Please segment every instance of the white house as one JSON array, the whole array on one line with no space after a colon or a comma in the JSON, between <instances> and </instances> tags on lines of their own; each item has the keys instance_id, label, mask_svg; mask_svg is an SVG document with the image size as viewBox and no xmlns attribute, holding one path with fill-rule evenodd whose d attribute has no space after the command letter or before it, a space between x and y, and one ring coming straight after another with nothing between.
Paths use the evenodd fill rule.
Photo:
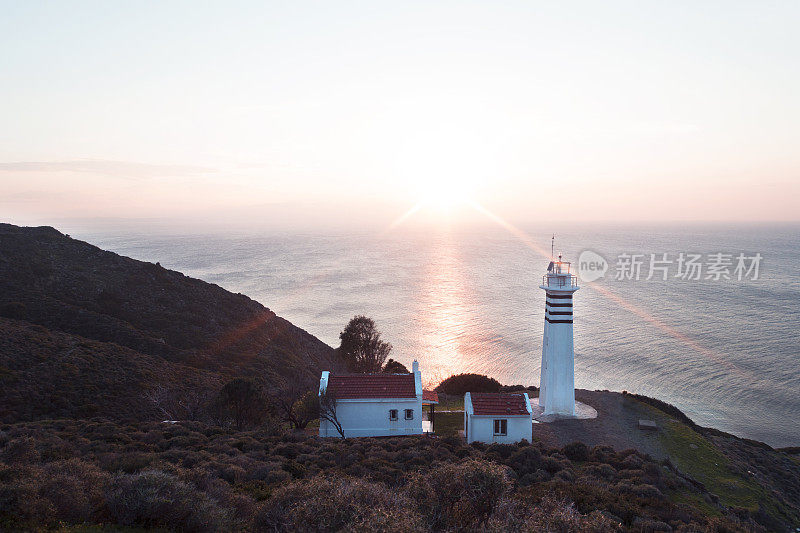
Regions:
<instances>
[{"instance_id":1,"label":"white house","mask_svg":"<svg viewBox=\"0 0 800 533\"><path fill-rule=\"evenodd\" d=\"M514 443L526 438L529 442L532 438L532 410L527 393L474 393L466 392L464 402L464 425L465 437L468 443L476 441L491 443Z\"/></svg>"},{"instance_id":2,"label":"white house","mask_svg":"<svg viewBox=\"0 0 800 533\"><path fill-rule=\"evenodd\" d=\"M419 435L423 433L422 414L423 390L418 362L414 361L411 374L331 374L327 371L322 372L319 391L320 398L324 393L330 393L335 400L336 418L342 427L345 437ZM321 419L319 433L320 437L338 437L339 433L331 422Z\"/></svg>"}]
</instances>

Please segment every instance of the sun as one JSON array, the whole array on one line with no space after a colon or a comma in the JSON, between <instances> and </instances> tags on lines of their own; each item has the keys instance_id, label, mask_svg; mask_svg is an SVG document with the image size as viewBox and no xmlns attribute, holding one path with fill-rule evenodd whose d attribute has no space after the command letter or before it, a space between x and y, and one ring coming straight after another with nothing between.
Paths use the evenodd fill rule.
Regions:
<instances>
[{"instance_id":1,"label":"sun","mask_svg":"<svg viewBox=\"0 0 800 533\"><path fill-rule=\"evenodd\" d=\"M421 198L421 202L423 206L429 209L441 212L447 213L471 203L472 199L470 188L466 183L460 183L456 180L444 179L437 181L433 181L422 185Z\"/></svg>"},{"instance_id":2,"label":"sun","mask_svg":"<svg viewBox=\"0 0 800 533\"><path fill-rule=\"evenodd\" d=\"M411 195L424 210L442 214L447 214L471 204L475 198L477 185L483 176L476 172L477 166L469 167L473 160L451 146L436 145L420 148L413 153L404 172L404 180L411 191Z\"/></svg>"},{"instance_id":3,"label":"sun","mask_svg":"<svg viewBox=\"0 0 800 533\"><path fill-rule=\"evenodd\" d=\"M497 173L500 159L496 149L496 143L487 138L486 132L472 123L465 123L462 116L444 116L433 108L428 114L439 119L426 122L424 129L417 125L403 136L403 140L396 145L395 179L403 196L413 203L413 207L399 220L403 221L412 215L435 215L434 220L445 216L450 219L467 211L476 202Z\"/></svg>"},{"instance_id":4,"label":"sun","mask_svg":"<svg viewBox=\"0 0 800 533\"><path fill-rule=\"evenodd\" d=\"M391 223L389 229L395 228L403 224L408 220L418 214L434 215L434 220L450 219L466 207L476 208L479 204L474 198L471 187L466 183L453 179L446 179L441 177L437 179L430 179L418 188L416 203Z\"/></svg>"}]
</instances>

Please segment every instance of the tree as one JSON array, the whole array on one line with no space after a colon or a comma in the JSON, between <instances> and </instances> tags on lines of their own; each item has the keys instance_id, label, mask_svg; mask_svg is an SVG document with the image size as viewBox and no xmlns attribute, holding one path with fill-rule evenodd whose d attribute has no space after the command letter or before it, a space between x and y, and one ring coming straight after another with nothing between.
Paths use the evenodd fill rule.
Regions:
<instances>
[{"instance_id":1,"label":"tree","mask_svg":"<svg viewBox=\"0 0 800 533\"><path fill-rule=\"evenodd\" d=\"M272 406L277 416L281 421L289 424L291 429L305 429L309 423L319 417L319 403L314 382L319 383L309 371L297 369L287 375L272 373L266 381L271 384L267 392Z\"/></svg>"},{"instance_id":2,"label":"tree","mask_svg":"<svg viewBox=\"0 0 800 533\"><path fill-rule=\"evenodd\" d=\"M398 361L390 358L386 363L383 368L382 372L387 373L392 373L396 374L405 373L410 373L407 367Z\"/></svg>"},{"instance_id":3,"label":"tree","mask_svg":"<svg viewBox=\"0 0 800 533\"><path fill-rule=\"evenodd\" d=\"M339 350L339 354L351 372L367 373L380 372L385 361L392 348L391 344L381 340L380 333L376 328L373 320L365 316L359 315L352 318L340 335L341 344Z\"/></svg>"},{"instance_id":4,"label":"tree","mask_svg":"<svg viewBox=\"0 0 800 533\"><path fill-rule=\"evenodd\" d=\"M319 396L319 415L320 421L325 420L332 424L342 438L345 439L343 428L341 424L338 420L336 408L337 406L336 394L327 387Z\"/></svg>"},{"instance_id":5,"label":"tree","mask_svg":"<svg viewBox=\"0 0 800 533\"><path fill-rule=\"evenodd\" d=\"M319 403L316 394L301 384L285 381L271 391L270 398L280 420L289 424L291 429L305 429L310 422L318 417Z\"/></svg>"},{"instance_id":6,"label":"tree","mask_svg":"<svg viewBox=\"0 0 800 533\"><path fill-rule=\"evenodd\" d=\"M177 403L176 394L173 390L161 385L152 388L143 393L143 397L147 400L168 420L176 420L175 409Z\"/></svg>"},{"instance_id":7,"label":"tree","mask_svg":"<svg viewBox=\"0 0 800 533\"><path fill-rule=\"evenodd\" d=\"M319 400L317 394L309 390L304 393L293 405L293 411L294 415L293 424L296 429L305 429L308 424L319 417Z\"/></svg>"},{"instance_id":8,"label":"tree","mask_svg":"<svg viewBox=\"0 0 800 533\"><path fill-rule=\"evenodd\" d=\"M468 373L451 376L441 382L435 389L437 392L454 395L462 395L468 392L500 392L502 385L494 379L484 375Z\"/></svg>"},{"instance_id":9,"label":"tree","mask_svg":"<svg viewBox=\"0 0 800 533\"><path fill-rule=\"evenodd\" d=\"M147 400L168 420L200 420L208 418L207 408L212 398L210 392L204 389L194 389L183 391L162 385L158 385L146 391L142 396Z\"/></svg>"},{"instance_id":10,"label":"tree","mask_svg":"<svg viewBox=\"0 0 800 533\"><path fill-rule=\"evenodd\" d=\"M218 398L218 404L223 415L231 419L236 428L240 430L247 426L255 425L263 419L266 413L266 406L260 389L252 380L244 378L236 378L225 385L220 392Z\"/></svg>"}]
</instances>

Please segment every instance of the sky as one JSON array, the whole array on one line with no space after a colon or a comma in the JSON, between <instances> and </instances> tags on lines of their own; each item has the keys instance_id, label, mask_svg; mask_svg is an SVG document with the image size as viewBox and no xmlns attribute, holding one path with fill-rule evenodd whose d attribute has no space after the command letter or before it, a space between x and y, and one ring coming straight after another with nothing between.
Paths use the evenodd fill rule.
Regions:
<instances>
[{"instance_id":1,"label":"sky","mask_svg":"<svg viewBox=\"0 0 800 533\"><path fill-rule=\"evenodd\" d=\"M511 221L800 221L800 3L712 1L630 2L378 2L0 1L0 220L18 223L57 223L61 221L155 220L284 227L389 227L414 207L412 218L428 223L444 216L464 221L483 216L474 204Z\"/></svg>"}]
</instances>

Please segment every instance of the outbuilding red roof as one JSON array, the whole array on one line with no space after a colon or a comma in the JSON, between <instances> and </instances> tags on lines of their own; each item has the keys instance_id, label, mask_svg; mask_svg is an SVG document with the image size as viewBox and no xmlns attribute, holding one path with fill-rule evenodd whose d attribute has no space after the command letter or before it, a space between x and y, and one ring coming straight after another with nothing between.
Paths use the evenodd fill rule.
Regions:
<instances>
[{"instance_id":1,"label":"outbuilding red roof","mask_svg":"<svg viewBox=\"0 0 800 533\"><path fill-rule=\"evenodd\" d=\"M438 392L431 390L423 390L423 395L422 397L423 403L438 403Z\"/></svg>"},{"instance_id":2,"label":"outbuilding red roof","mask_svg":"<svg viewBox=\"0 0 800 533\"><path fill-rule=\"evenodd\" d=\"M389 398L416 398L416 391L414 374L343 374L341 375L330 375L328 383L329 389L337 399Z\"/></svg>"},{"instance_id":3,"label":"outbuilding red roof","mask_svg":"<svg viewBox=\"0 0 800 533\"><path fill-rule=\"evenodd\" d=\"M508 416L523 415L529 414L524 395L515 393L470 393L473 409L475 415L504 415Z\"/></svg>"}]
</instances>

